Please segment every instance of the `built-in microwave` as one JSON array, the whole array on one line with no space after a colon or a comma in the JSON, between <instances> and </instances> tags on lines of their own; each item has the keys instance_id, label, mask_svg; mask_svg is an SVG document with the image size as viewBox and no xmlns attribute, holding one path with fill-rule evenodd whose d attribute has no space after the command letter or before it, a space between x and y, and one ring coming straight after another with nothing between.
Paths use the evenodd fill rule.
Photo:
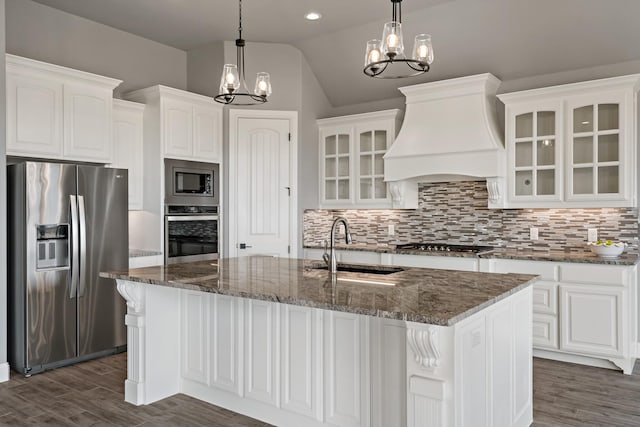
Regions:
<instances>
[{"instance_id":1,"label":"built-in microwave","mask_svg":"<svg viewBox=\"0 0 640 427\"><path fill-rule=\"evenodd\" d=\"M202 206L219 206L219 164L187 161L169 159L165 159L165 205Z\"/></svg>"}]
</instances>

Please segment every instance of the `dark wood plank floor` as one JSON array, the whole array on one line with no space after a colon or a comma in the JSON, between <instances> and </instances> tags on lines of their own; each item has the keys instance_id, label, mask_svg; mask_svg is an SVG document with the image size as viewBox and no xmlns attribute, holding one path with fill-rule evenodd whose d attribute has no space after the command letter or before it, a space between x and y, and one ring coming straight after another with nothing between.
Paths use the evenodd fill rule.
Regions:
<instances>
[{"instance_id":1,"label":"dark wood plank floor","mask_svg":"<svg viewBox=\"0 0 640 427\"><path fill-rule=\"evenodd\" d=\"M124 380L126 376L126 354L112 356L46 372L25 378L12 372L10 381L0 384L0 425L23 426L27 425L68 426L142 426L147 427L182 426L237 427L269 426L269 425L183 395L176 395L153 404L139 407L124 402Z\"/></svg>"},{"instance_id":2,"label":"dark wood plank floor","mask_svg":"<svg viewBox=\"0 0 640 427\"><path fill-rule=\"evenodd\" d=\"M126 374L126 355L122 354L51 371L28 378L13 374L10 381L0 384L0 425L107 426L200 426L223 427L268 426L263 423L183 395L177 395L150 405L137 407L124 402L123 385ZM620 372L534 358L534 427L563 426L640 426L640 369L636 365L636 374L624 377Z\"/></svg>"},{"instance_id":3,"label":"dark wood plank floor","mask_svg":"<svg viewBox=\"0 0 640 427\"><path fill-rule=\"evenodd\" d=\"M618 371L534 358L533 380L534 384L534 427L561 426L597 426L636 427L640 426L640 363L636 363L633 375L624 375Z\"/></svg>"}]
</instances>

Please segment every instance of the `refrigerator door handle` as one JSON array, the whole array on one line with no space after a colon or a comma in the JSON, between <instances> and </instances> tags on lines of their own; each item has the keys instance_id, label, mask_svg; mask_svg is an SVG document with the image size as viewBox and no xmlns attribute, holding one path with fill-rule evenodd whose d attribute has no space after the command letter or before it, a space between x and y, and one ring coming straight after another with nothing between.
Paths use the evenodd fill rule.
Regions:
<instances>
[{"instance_id":1,"label":"refrigerator door handle","mask_svg":"<svg viewBox=\"0 0 640 427\"><path fill-rule=\"evenodd\" d=\"M72 253L71 262L71 271L70 278L69 297L71 299L76 298L78 283L79 258L78 245L79 233L78 210L76 195L69 195L70 202L71 232L71 255Z\"/></svg>"},{"instance_id":2,"label":"refrigerator door handle","mask_svg":"<svg viewBox=\"0 0 640 427\"><path fill-rule=\"evenodd\" d=\"M80 272L78 297L84 296L87 279L87 264L86 260L87 250L86 252L87 244L86 235L87 231L86 224L86 214L84 196L78 194L78 206L80 225L79 256L80 254Z\"/></svg>"}]
</instances>

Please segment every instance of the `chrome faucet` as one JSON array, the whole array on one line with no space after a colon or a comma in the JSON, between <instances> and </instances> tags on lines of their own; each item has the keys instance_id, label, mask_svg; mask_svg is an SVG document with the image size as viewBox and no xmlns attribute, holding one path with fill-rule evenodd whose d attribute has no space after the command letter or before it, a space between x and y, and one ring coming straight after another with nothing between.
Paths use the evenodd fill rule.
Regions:
<instances>
[{"instance_id":1,"label":"chrome faucet","mask_svg":"<svg viewBox=\"0 0 640 427\"><path fill-rule=\"evenodd\" d=\"M337 273L337 264L335 254L335 231L339 223L343 223L345 230L345 240L346 244L352 244L352 238L350 233L348 224L346 218L342 217L337 217L333 222L331 229L330 236L330 251L328 264L328 268L329 272L333 274Z\"/></svg>"}]
</instances>

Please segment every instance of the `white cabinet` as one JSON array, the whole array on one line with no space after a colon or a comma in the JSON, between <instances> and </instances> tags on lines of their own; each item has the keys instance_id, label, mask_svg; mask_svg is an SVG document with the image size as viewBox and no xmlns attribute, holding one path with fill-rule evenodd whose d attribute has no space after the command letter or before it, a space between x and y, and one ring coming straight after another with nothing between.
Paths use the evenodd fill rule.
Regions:
<instances>
[{"instance_id":1,"label":"white cabinet","mask_svg":"<svg viewBox=\"0 0 640 427\"><path fill-rule=\"evenodd\" d=\"M7 155L103 163L109 163L113 161L114 152L111 135L113 90L122 81L7 54Z\"/></svg>"},{"instance_id":2,"label":"white cabinet","mask_svg":"<svg viewBox=\"0 0 640 427\"><path fill-rule=\"evenodd\" d=\"M143 155L143 131L144 105L122 100L114 100L113 111L113 127L112 131L114 151L114 161L112 167L128 169L129 210L143 210L143 178L144 174Z\"/></svg>"},{"instance_id":3,"label":"white cabinet","mask_svg":"<svg viewBox=\"0 0 640 427\"><path fill-rule=\"evenodd\" d=\"M544 356L579 363L585 362L584 357L607 360L622 368L625 373L630 373L636 356L633 347L637 339L637 267L599 264L564 263L494 259L482 264L482 270L501 273L513 273L536 274L541 277L533 285L533 344L536 349L545 351Z\"/></svg>"},{"instance_id":4,"label":"white cabinet","mask_svg":"<svg viewBox=\"0 0 640 427\"><path fill-rule=\"evenodd\" d=\"M369 425L369 401L364 397L368 395L364 391L369 389L369 367L364 352L368 352L367 338L369 334L367 328L366 317L355 314L331 311L325 313L323 350L324 348L325 419L327 423L342 427L353 427Z\"/></svg>"},{"instance_id":5,"label":"white cabinet","mask_svg":"<svg viewBox=\"0 0 640 427\"><path fill-rule=\"evenodd\" d=\"M8 64L7 87L7 155L28 155L58 158L62 157L62 134L63 86L57 82L50 81L39 78L21 75Z\"/></svg>"},{"instance_id":6,"label":"white cabinet","mask_svg":"<svg viewBox=\"0 0 640 427\"><path fill-rule=\"evenodd\" d=\"M220 162L222 158L222 105L216 103L213 98L159 85L125 94L126 99L151 105L148 116L148 126L158 129L162 148L161 153L163 157L204 162Z\"/></svg>"},{"instance_id":7,"label":"white cabinet","mask_svg":"<svg viewBox=\"0 0 640 427\"><path fill-rule=\"evenodd\" d=\"M280 349L281 395L282 409L313 418L320 418L319 395L321 394L318 387L322 380L322 358L320 354L320 347L322 343L320 333L322 329L320 311L292 305L281 305L281 345Z\"/></svg>"},{"instance_id":8,"label":"white cabinet","mask_svg":"<svg viewBox=\"0 0 640 427\"><path fill-rule=\"evenodd\" d=\"M438 256L410 255L400 254L392 254L393 265L399 266L425 268L457 270L466 271L478 271L479 260L475 257L460 257Z\"/></svg>"},{"instance_id":9,"label":"white cabinet","mask_svg":"<svg viewBox=\"0 0 640 427\"><path fill-rule=\"evenodd\" d=\"M506 144L508 160L507 192L508 196L505 207L637 207L636 160L637 95L640 75L625 76L499 95L506 107Z\"/></svg>"},{"instance_id":10,"label":"white cabinet","mask_svg":"<svg viewBox=\"0 0 640 427\"><path fill-rule=\"evenodd\" d=\"M561 350L578 353L608 356L623 356L623 348L624 338L622 334L624 326L625 316L623 303L624 297L624 290L605 286L583 285L561 285L560 290L561 312Z\"/></svg>"},{"instance_id":11,"label":"white cabinet","mask_svg":"<svg viewBox=\"0 0 640 427\"><path fill-rule=\"evenodd\" d=\"M400 110L388 110L379 112L354 115L318 120L320 139L319 143L320 171L320 207L373 208L391 207L391 198L384 177L384 167L383 156L396 138L396 130L399 126L401 115Z\"/></svg>"}]
</instances>

